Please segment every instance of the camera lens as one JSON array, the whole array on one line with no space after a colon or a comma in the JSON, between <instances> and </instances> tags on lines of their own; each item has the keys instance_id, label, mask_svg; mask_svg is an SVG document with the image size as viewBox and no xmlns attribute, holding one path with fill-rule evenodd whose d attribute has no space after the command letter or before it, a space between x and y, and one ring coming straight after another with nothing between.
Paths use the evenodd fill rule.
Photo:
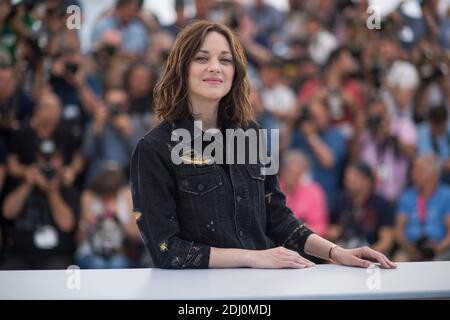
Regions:
<instances>
[{"instance_id":1,"label":"camera lens","mask_svg":"<svg viewBox=\"0 0 450 320\"><path fill-rule=\"evenodd\" d=\"M121 104L116 102L114 102L109 104L108 103L108 107L109 115L112 116L116 116L120 114L121 114L123 109Z\"/></svg>"},{"instance_id":2,"label":"camera lens","mask_svg":"<svg viewBox=\"0 0 450 320\"><path fill-rule=\"evenodd\" d=\"M382 119L380 115L370 115L367 120L367 126L369 129L370 130L374 132L378 131L382 121Z\"/></svg>"},{"instance_id":3,"label":"camera lens","mask_svg":"<svg viewBox=\"0 0 450 320\"><path fill-rule=\"evenodd\" d=\"M115 46L111 45L105 45L105 52L110 56L114 56L117 52L117 48Z\"/></svg>"},{"instance_id":4,"label":"camera lens","mask_svg":"<svg viewBox=\"0 0 450 320\"><path fill-rule=\"evenodd\" d=\"M77 63L69 61L65 63L65 68L68 73L72 74L76 74L78 70L79 67Z\"/></svg>"}]
</instances>

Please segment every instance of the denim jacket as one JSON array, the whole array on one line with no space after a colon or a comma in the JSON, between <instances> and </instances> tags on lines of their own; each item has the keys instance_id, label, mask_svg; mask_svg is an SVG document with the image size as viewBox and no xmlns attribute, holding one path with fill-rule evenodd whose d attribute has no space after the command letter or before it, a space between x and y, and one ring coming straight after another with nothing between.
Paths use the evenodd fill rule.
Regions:
<instances>
[{"instance_id":1,"label":"denim jacket","mask_svg":"<svg viewBox=\"0 0 450 320\"><path fill-rule=\"evenodd\" d=\"M146 134L138 143L133 151L130 172L130 185L132 193L133 206L141 236L153 260L156 267L173 269L190 268L208 268L211 247L226 248L238 248L256 250L267 249L277 246L284 246L302 254L307 237L312 233L307 227L296 219L290 209L286 207L284 194L280 191L276 175L261 175L261 164L231 164L226 171L223 166L215 163L207 164L174 164L171 160L171 150L177 142L171 141L171 134L174 129L183 128L193 132L193 120L183 119L173 122L164 122Z\"/></svg>"}]
</instances>

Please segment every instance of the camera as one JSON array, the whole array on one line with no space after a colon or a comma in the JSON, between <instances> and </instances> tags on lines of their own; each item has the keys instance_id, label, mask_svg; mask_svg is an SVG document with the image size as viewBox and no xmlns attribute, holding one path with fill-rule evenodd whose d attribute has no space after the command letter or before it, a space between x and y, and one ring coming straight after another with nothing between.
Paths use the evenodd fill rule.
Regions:
<instances>
[{"instance_id":1,"label":"camera","mask_svg":"<svg viewBox=\"0 0 450 320\"><path fill-rule=\"evenodd\" d=\"M11 124L14 119L14 117L11 110L8 106L7 104L1 103L0 106L0 128L5 129L11 128Z\"/></svg>"},{"instance_id":2,"label":"camera","mask_svg":"<svg viewBox=\"0 0 450 320\"><path fill-rule=\"evenodd\" d=\"M298 119L299 123L307 122L312 120L312 118L310 110L308 106L304 106L301 110L300 115Z\"/></svg>"},{"instance_id":3,"label":"camera","mask_svg":"<svg viewBox=\"0 0 450 320\"><path fill-rule=\"evenodd\" d=\"M441 62L439 57L437 53L432 48L428 46L428 47L423 48L421 58L419 64L418 69L421 79L425 82L433 81L438 80L446 76L449 72L448 67L445 63Z\"/></svg>"},{"instance_id":4,"label":"camera","mask_svg":"<svg viewBox=\"0 0 450 320\"><path fill-rule=\"evenodd\" d=\"M95 253L100 255L104 257L108 257L117 252L121 249L125 236L123 231L120 225L120 222L115 213L110 217L106 217L105 215L101 215L93 233L90 236L89 240Z\"/></svg>"},{"instance_id":5,"label":"camera","mask_svg":"<svg viewBox=\"0 0 450 320\"><path fill-rule=\"evenodd\" d=\"M294 126L297 127L306 122L311 121L312 121L312 116L308 105L304 105L300 110L300 114L299 115L296 119L294 123Z\"/></svg>"},{"instance_id":6,"label":"camera","mask_svg":"<svg viewBox=\"0 0 450 320\"><path fill-rule=\"evenodd\" d=\"M115 55L116 54L118 50L116 46L110 44L107 44L104 46L104 50L109 57L110 55L110 57Z\"/></svg>"},{"instance_id":7,"label":"camera","mask_svg":"<svg viewBox=\"0 0 450 320\"><path fill-rule=\"evenodd\" d=\"M375 88L379 89L381 86L382 85L381 80L383 73L384 70L380 64L381 63L373 62L370 66L369 72L373 82Z\"/></svg>"},{"instance_id":8,"label":"camera","mask_svg":"<svg viewBox=\"0 0 450 320\"><path fill-rule=\"evenodd\" d=\"M166 62L170 54L170 50L169 50L166 49L162 50L160 54L160 58L162 62Z\"/></svg>"},{"instance_id":9,"label":"camera","mask_svg":"<svg viewBox=\"0 0 450 320\"><path fill-rule=\"evenodd\" d=\"M26 61L39 61L44 57L47 46L49 39L49 34L45 30L41 29L29 35L25 38L25 43L28 49L28 51L25 57Z\"/></svg>"},{"instance_id":10,"label":"camera","mask_svg":"<svg viewBox=\"0 0 450 320\"><path fill-rule=\"evenodd\" d=\"M328 95L327 103L330 111L330 113L333 119L340 119L344 116L343 103L342 97L340 92L337 90L331 89Z\"/></svg>"},{"instance_id":11,"label":"camera","mask_svg":"<svg viewBox=\"0 0 450 320\"><path fill-rule=\"evenodd\" d=\"M55 177L56 173L55 169L54 169L50 163L50 160L55 153L56 152L55 143L51 140L43 140L40 145L39 154L43 157L44 161L40 168L42 173L45 177L47 180L51 180Z\"/></svg>"},{"instance_id":12,"label":"camera","mask_svg":"<svg viewBox=\"0 0 450 320\"><path fill-rule=\"evenodd\" d=\"M383 119L382 118L381 116L377 114L372 114L374 115L369 115L367 119L366 124L368 128L372 133L376 133L379 129Z\"/></svg>"},{"instance_id":13,"label":"camera","mask_svg":"<svg viewBox=\"0 0 450 320\"><path fill-rule=\"evenodd\" d=\"M51 180L55 177L56 173L55 169L48 163L46 163L42 166L41 167L41 171L44 176L47 180Z\"/></svg>"},{"instance_id":14,"label":"camera","mask_svg":"<svg viewBox=\"0 0 450 320\"><path fill-rule=\"evenodd\" d=\"M432 260L434 258L435 254L433 249L432 244L429 238L424 236L425 237L422 237L416 241L416 245L418 249L421 253L424 259L428 260Z\"/></svg>"},{"instance_id":15,"label":"camera","mask_svg":"<svg viewBox=\"0 0 450 320\"><path fill-rule=\"evenodd\" d=\"M78 72L79 68L79 67L78 63L71 61L66 61L64 66L67 73L74 75Z\"/></svg>"},{"instance_id":16,"label":"camera","mask_svg":"<svg viewBox=\"0 0 450 320\"><path fill-rule=\"evenodd\" d=\"M432 65L434 64L424 62L424 63L420 64L419 67L419 73L421 78L424 82L428 82L441 79L447 74L448 74L447 66L444 64Z\"/></svg>"},{"instance_id":17,"label":"camera","mask_svg":"<svg viewBox=\"0 0 450 320\"><path fill-rule=\"evenodd\" d=\"M110 117L119 116L117 115L123 114L123 107L120 103L114 102L108 104L108 113Z\"/></svg>"}]
</instances>

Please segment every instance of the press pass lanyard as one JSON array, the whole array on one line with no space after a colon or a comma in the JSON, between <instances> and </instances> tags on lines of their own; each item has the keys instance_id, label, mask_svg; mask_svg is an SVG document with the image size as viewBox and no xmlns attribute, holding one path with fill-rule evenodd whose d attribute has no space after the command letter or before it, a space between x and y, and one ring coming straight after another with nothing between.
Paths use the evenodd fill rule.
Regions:
<instances>
[{"instance_id":1,"label":"press pass lanyard","mask_svg":"<svg viewBox=\"0 0 450 320\"><path fill-rule=\"evenodd\" d=\"M427 201L426 197L419 195L418 194L416 202L419 220L420 223L422 227L423 228L425 224L427 209L426 207Z\"/></svg>"}]
</instances>

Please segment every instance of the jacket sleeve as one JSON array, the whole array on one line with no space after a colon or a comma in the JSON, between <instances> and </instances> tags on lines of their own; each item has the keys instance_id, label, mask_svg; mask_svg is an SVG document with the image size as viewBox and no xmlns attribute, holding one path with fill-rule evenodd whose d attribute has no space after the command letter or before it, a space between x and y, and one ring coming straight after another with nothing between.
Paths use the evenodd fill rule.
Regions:
<instances>
[{"instance_id":1,"label":"jacket sleeve","mask_svg":"<svg viewBox=\"0 0 450 320\"><path fill-rule=\"evenodd\" d=\"M171 269L196 268L208 268L209 264L210 248L209 246L182 239L179 235L179 226L177 217L175 196L176 186L175 179L170 169L171 165L169 148L154 141L149 141L142 138L136 146L132 154L130 170L130 185L132 193L133 207L142 239L153 260L156 267Z\"/></svg>"},{"instance_id":2,"label":"jacket sleeve","mask_svg":"<svg viewBox=\"0 0 450 320\"><path fill-rule=\"evenodd\" d=\"M304 247L307 239L313 232L294 216L293 212L286 206L285 196L280 189L277 177L274 173L274 175L267 175L265 182L265 200L267 219L267 234L272 241L278 246L283 246L287 248L298 252L303 255L304 253Z\"/></svg>"}]
</instances>

